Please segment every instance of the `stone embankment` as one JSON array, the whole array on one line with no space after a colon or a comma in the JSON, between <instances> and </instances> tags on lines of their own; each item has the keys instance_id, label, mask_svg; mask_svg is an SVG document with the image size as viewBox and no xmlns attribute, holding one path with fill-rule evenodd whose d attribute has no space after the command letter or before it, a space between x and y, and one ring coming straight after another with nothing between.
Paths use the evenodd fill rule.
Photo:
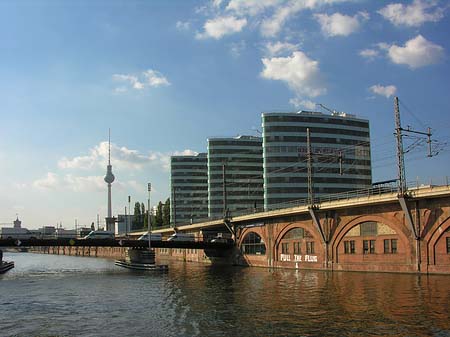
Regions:
<instances>
[{"instance_id":1,"label":"stone embankment","mask_svg":"<svg viewBox=\"0 0 450 337\"><path fill-rule=\"evenodd\" d=\"M96 257L109 258L120 259L125 257L126 248L120 247L69 247L36 247L29 250L32 252L46 254L62 255L77 256Z\"/></svg>"}]
</instances>

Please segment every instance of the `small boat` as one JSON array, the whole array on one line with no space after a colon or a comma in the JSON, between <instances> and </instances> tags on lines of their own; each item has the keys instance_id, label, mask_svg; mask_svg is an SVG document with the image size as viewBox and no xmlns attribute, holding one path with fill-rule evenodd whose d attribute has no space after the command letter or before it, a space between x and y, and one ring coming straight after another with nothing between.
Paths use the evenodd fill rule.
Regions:
<instances>
[{"instance_id":1,"label":"small boat","mask_svg":"<svg viewBox=\"0 0 450 337\"><path fill-rule=\"evenodd\" d=\"M14 268L14 262L10 262L2 261L0 263L0 274L4 273L13 268Z\"/></svg>"},{"instance_id":2,"label":"small boat","mask_svg":"<svg viewBox=\"0 0 450 337\"><path fill-rule=\"evenodd\" d=\"M116 260L115 265L126 268L135 270L148 271L168 271L168 265L157 265L155 262L155 253L153 250L129 249L126 253L126 258L123 260Z\"/></svg>"},{"instance_id":3,"label":"small boat","mask_svg":"<svg viewBox=\"0 0 450 337\"><path fill-rule=\"evenodd\" d=\"M150 264L144 263L134 262L123 260L115 260L115 265L126 268L135 270L156 271L160 271L165 272L163 271L168 271L168 265L164 265Z\"/></svg>"}]
</instances>

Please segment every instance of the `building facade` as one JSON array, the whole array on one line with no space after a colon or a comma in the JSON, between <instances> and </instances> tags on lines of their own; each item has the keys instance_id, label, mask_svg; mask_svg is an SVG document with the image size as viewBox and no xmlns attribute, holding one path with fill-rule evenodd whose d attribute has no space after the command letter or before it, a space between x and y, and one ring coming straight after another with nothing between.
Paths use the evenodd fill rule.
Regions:
<instances>
[{"instance_id":1,"label":"building facade","mask_svg":"<svg viewBox=\"0 0 450 337\"><path fill-rule=\"evenodd\" d=\"M334 113L330 115L317 112L300 111L296 113L262 113L263 141L264 188L264 206L266 210L287 203L308 198L308 163L307 128L310 132L313 190L315 198L335 193L366 188L370 187L372 182L371 167L369 121L344 113Z\"/></svg>"},{"instance_id":2,"label":"building facade","mask_svg":"<svg viewBox=\"0 0 450 337\"><path fill-rule=\"evenodd\" d=\"M205 152L194 156L171 156L171 179L170 183L171 195L171 221L172 225L181 224L185 224L193 221L197 221L208 217L208 182L207 155Z\"/></svg>"},{"instance_id":3,"label":"building facade","mask_svg":"<svg viewBox=\"0 0 450 337\"><path fill-rule=\"evenodd\" d=\"M249 211L263 206L263 171L262 148L262 138L251 136L240 136L233 138L212 138L208 139L208 214L210 218L218 218L222 217L226 214L233 216L241 212Z\"/></svg>"}]
</instances>

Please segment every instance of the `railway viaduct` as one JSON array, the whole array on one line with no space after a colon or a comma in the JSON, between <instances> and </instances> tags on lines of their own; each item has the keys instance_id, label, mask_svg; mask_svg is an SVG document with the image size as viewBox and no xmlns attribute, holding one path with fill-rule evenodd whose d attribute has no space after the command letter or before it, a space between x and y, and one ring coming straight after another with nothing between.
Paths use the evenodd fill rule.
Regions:
<instances>
[{"instance_id":1,"label":"railway viaduct","mask_svg":"<svg viewBox=\"0 0 450 337\"><path fill-rule=\"evenodd\" d=\"M409 189L406 197L399 197L396 191L377 193L373 190L355 195L342 195L334 200L324 200L313 206L301 205L264 212L257 212L225 219L179 226L176 230L184 232L190 232L200 236L213 232L232 231L236 244L227 258L234 264L275 268L315 269L328 270L433 273L450 274L450 186L426 186ZM207 257L204 252L163 249L158 253L199 262ZM158 230L163 233L173 231L173 229Z\"/></svg>"}]
</instances>

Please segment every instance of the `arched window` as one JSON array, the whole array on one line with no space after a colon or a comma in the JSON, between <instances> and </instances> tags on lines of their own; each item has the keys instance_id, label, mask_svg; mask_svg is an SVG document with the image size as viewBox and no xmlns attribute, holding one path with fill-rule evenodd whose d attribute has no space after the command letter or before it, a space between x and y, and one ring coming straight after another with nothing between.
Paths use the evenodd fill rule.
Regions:
<instances>
[{"instance_id":1,"label":"arched window","mask_svg":"<svg viewBox=\"0 0 450 337\"><path fill-rule=\"evenodd\" d=\"M281 239L279 243L279 252L282 254L290 254L299 255L303 253L310 254L314 254L314 244L313 237L310 232L301 227L297 227L289 230Z\"/></svg>"},{"instance_id":2,"label":"arched window","mask_svg":"<svg viewBox=\"0 0 450 337\"><path fill-rule=\"evenodd\" d=\"M303 239L305 235L305 230L302 228L294 228L290 230L284 235L283 239L289 240L292 239Z\"/></svg>"},{"instance_id":3,"label":"arched window","mask_svg":"<svg viewBox=\"0 0 450 337\"><path fill-rule=\"evenodd\" d=\"M257 234L253 232L251 232L246 235L241 245L241 250L242 254L253 255L265 255L266 249L265 244L261 237Z\"/></svg>"}]
</instances>

